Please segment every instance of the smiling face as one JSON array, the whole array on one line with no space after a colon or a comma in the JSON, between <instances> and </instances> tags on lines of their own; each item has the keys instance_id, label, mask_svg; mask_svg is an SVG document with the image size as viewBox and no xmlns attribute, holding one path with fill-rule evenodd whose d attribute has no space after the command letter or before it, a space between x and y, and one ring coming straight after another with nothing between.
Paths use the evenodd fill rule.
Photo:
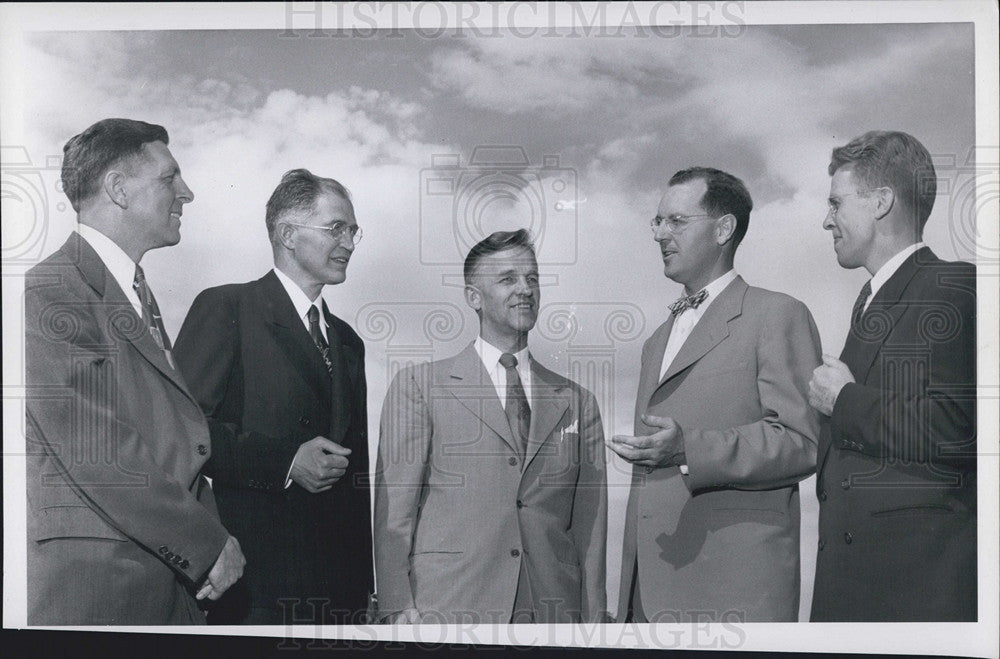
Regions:
<instances>
[{"instance_id":1,"label":"smiling face","mask_svg":"<svg viewBox=\"0 0 1000 659\"><path fill-rule=\"evenodd\" d=\"M127 192L129 221L144 250L177 244L180 239L180 220L184 204L193 200L194 196L182 178L178 164L165 143L158 141L144 144L141 155L135 158L124 184Z\"/></svg>"},{"instance_id":2,"label":"smiling face","mask_svg":"<svg viewBox=\"0 0 1000 659\"><path fill-rule=\"evenodd\" d=\"M325 193L317 198L312 213L294 213L282 220L312 226L299 226L289 225L294 232L291 244L291 258L296 273L288 273L302 288L320 290L323 285L342 283L346 278L346 270L355 247L352 241L350 232L345 231L336 239L327 231L310 227L317 226L332 227L339 224L357 225L352 206L348 201L335 194Z\"/></svg>"},{"instance_id":3,"label":"smiling face","mask_svg":"<svg viewBox=\"0 0 1000 659\"><path fill-rule=\"evenodd\" d=\"M657 216L666 219L675 218L677 227L668 229L669 222L664 222L654 228L654 239L658 242L664 266L664 274L673 281L683 284L689 293L699 290L726 271L718 272L723 262L723 246L717 239L717 219L707 216L701 202L707 189L704 179L697 178L678 184L669 186L657 209Z\"/></svg>"},{"instance_id":4,"label":"smiling face","mask_svg":"<svg viewBox=\"0 0 1000 659\"><path fill-rule=\"evenodd\" d=\"M537 319L540 294L537 262L531 250L523 247L515 247L482 257L477 264L471 284L466 286L466 299L468 304L479 312L481 327L480 334L485 340L498 347L523 344L529 331L534 327Z\"/></svg>"},{"instance_id":5,"label":"smiling face","mask_svg":"<svg viewBox=\"0 0 1000 659\"><path fill-rule=\"evenodd\" d=\"M842 267L850 269L865 266L870 259L876 236L876 219L873 206L874 202L869 196L860 192L852 170L847 167L841 167L832 176L828 212L823 224L824 229L831 231L838 262Z\"/></svg>"}]
</instances>

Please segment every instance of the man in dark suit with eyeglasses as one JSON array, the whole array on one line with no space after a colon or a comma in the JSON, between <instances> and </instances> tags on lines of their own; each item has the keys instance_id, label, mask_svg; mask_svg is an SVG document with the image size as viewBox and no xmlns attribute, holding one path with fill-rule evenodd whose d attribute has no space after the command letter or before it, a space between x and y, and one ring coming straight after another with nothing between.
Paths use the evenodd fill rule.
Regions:
<instances>
[{"instance_id":1,"label":"man in dark suit with eyeglasses","mask_svg":"<svg viewBox=\"0 0 1000 659\"><path fill-rule=\"evenodd\" d=\"M243 584L223 598L209 615L210 624L345 624L365 622L368 597L373 588L364 345L349 325L329 312L320 295L324 286L343 283L352 253L361 236L348 191L338 182L299 168L286 173L267 203L266 224L276 267L259 280L207 289L196 298L179 334L175 350L180 367L209 420L214 458L207 464L224 522L241 533L248 564Z\"/></svg>"}]
</instances>

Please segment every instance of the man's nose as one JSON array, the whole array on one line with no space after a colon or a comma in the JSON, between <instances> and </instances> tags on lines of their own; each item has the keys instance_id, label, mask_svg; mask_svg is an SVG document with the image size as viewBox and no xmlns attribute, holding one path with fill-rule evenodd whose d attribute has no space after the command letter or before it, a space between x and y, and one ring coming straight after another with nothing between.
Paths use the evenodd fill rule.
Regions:
<instances>
[{"instance_id":1,"label":"man's nose","mask_svg":"<svg viewBox=\"0 0 1000 659\"><path fill-rule=\"evenodd\" d=\"M184 203L188 203L192 202L194 198L194 194L193 192L182 178L178 176L178 192L177 197Z\"/></svg>"}]
</instances>

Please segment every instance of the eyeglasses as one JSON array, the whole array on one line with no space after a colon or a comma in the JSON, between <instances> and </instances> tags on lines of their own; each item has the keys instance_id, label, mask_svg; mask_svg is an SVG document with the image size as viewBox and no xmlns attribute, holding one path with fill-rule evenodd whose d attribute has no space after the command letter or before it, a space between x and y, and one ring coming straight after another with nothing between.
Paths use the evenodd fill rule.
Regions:
<instances>
[{"instance_id":1,"label":"eyeglasses","mask_svg":"<svg viewBox=\"0 0 1000 659\"><path fill-rule=\"evenodd\" d=\"M842 199L853 196L861 196L857 193L846 193L837 197L832 197L828 198L828 216L832 215L835 219L836 218Z\"/></svg>"},{"instance_id":2,"label":"eyeglasses","mask_svg":"<svg viewBox=\"0 0 1000 659\"><path fill-rule=\"evenodd\" d=\"M315 229L327 233L329 237L335 241L339 241L347 234L355 246L360 242L363 236L363 230L357 225L351 225L344 222L340 222L336 223L332 226L316 225L309 225L292 222L286 222L284 223L299 227Z\"/></svg>"},{"instance_id":3,"label":"eyeglasses","mask_svg":"<svg viewBox=\"0 0 1000 659\"><path fill-rule=\"evenodd\" d=\"M673 235L680 232L695 218L710 218L714 216L710 214L694 214L688 215L672 214L665 218L658 215L654 216L650 221L650 227L655 232L658 228L663 227L670 231Z\"/></svg>"}]
</instances>

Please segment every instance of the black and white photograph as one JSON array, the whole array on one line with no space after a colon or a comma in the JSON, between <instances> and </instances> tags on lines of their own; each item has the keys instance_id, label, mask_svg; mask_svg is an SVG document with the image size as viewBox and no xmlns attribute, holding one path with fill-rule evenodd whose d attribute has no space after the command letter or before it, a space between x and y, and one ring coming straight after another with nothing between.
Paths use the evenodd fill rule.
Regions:
<instances>
[{"instance_id":1,"label":"black and white photograph","mask_svg":"<svg viewBox=\"0 0 1000 659\"><path fill-rule=\"evenodd\" d=\"M993 1L416 2L9 4L0 5L0 143L2 147L4 635L59 629L85 631L256 638L266 648L483 647L997 655L1000 392L1000 169L998 5Z\"/></svg>"}]
</instances>

